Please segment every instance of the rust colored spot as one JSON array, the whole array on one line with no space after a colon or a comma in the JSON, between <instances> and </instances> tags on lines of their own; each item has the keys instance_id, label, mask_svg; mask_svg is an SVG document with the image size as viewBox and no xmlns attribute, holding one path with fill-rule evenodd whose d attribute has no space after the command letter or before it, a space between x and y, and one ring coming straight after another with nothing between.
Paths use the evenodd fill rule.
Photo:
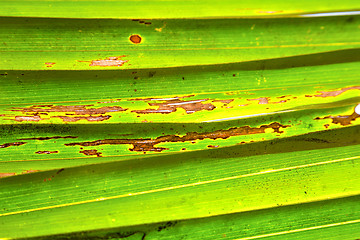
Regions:
<instances>
[{"instance_id":1,"label":"rust colored spot","mask_svg":"<svg viewBox=\"0 0 360 240\"><path fill-rule=\"evenodd\" d=\"M0 148L6 148L12 146L19 146L27 143L25 142L16 142L12 143L7 143L0 145Z\"/></svg>"},{"instance_id":2,"label":"rust colored spot","mask_svg":"<svg viewBox=\"0 0 360 240\"><path fill-rule=\"evenodd\" d=\"M65 122L76 122L80 120L86 120L90 122L98 121L102 121L107 120L112 117L109 115L101 115L99 116L92 116L84 117L86 116L77 117L59 116L53 116L56 117L60 118Z\"/></svg>"},{"instance_id":3,"label":"rust colored spot","mask_svg":"<svg viewBox=\"0 0 360 240\"><path fill-rule=\"evenodd\" d=\"M73 112L78 115L85 115L100 114L104 114L108 112L114 112L124 111L128 110L118 106L114 106L95 108L86 108L94 105L84 105L68 106L64 106L58 105L60 106L48 105L34 105L34 106L23 108L12 109L11 111L17 111L25 113L29 112L33 113L37 113L62 112Z\"/></svg>"},{"instance_id":4,"label":"rust colored spot","mask_svg":"<svg viewBox=\"0 0 360 240\"><path fill-rule=\"evenodd\" d=\"M57 63L54 62L47 62L45 63L46 67L51 67L55 64Z\"/></svg>"},{"instance_id":5,"label":"rust colored spot","mask_svg":"<svg viewBox=\"0 0 360 240\"><path fill-rule=\"evenodd\" d=\"M35 116L15 116L15 121L35 121L37 122L43 119L39 116L37 115L33 115Z\"/></svg>"},{"instance_id":6,"label":"rust colored spot","mask_svg":"<svg viewBox=\"0 0 360 240\"><path fill-rule=\"evenodd\" d=\"M136 44L140 44L142 40L142 38L138 35L134 34L136 35L131 35L129 39L132 43Z\"/></svg>"},{"instance_id":7,"label":"rust colored spot","mask_svg":"<svg viewBox=\"0 0 360 240\"><path fill-rule=\"evenodd\" d=\"M51 154L58 153L58 151L38 151L34 153L38 154Z\"/></svg>"},{"instance_id":8,"label":"rust colored spot","mask_svg":"<svg viewBox=\"0 0 360 240\"><path fill-rule=\"evenodd\" d=\"M154 146L161 143L170 142L194 142L195 140L212 139L214 140L220 138L225 139L234 136L247 135L265 133L265 129L273 129L273 131L277 133L282 133L279 128L286 128L291 126L289 125L283 125L274 121L273 123L267 125L263 125L259 127L252 127L248 126L238 127L231 128L227 130L219 130L212 132L199 133L193 132L188 133L183 136L171 135L161 136L154 139L146 138L148 139L109 139L99 140L88 142L81 142L64 144L67 146L73 146L77 145L82 146L92 146L105 145L132 144L134 147L128 150L132 151L141 151L139 152L151 151L160 152L164 150L168 150L168 148L158 147Z\"/></svg>"},{"instance_id":9,"label":"rust colored spot","mask_svg":"<svg viewBox=\"0 0 360 240\"><path fill-rule=\"evenodd\" d=\"M350 115L336 116L327 116L322 118L318 117L314 119L317 120L328 119L332 119L332 123L337 124L344 125L342 126L350 125L352 121L353 121L360 117L360 115L355 112Z\"/></svg>"},{"instance_id":10,"label":"rust colored spot","mask_svg":"<svg viewBox=\"0 0 360 240\"><path fill-rule=\"evenodd\" d=\"M92 155L96 155L98 157L102 157L101 154L103 153L96 151L98 150L82 150L84 151L80 151L80 153L84 153L83 154L88 156Z\"/></svg>"},{"instance_id":11,"label":"rust colored spot","mask_svg":"<svg viewBox=\"0 0 360 240\"><path fill-rule=\"evenodd\" d=\"M147 103L149 104L147 105L159 107L156 109L134 110L131 112L135 112L139 114L158 113L164 114L168 114L177 110L177 108L181 108L185 110L187 114L191 114L198 111L205 110L209 111L214 109L216 108L213 104L209 103L201 103L208 100L208 99L195 100L191 101L186 101L178 99L172 99L170 100L162 100L161 99L162 103Z\"/></svg>"},{"instance_id":12,"label":"rust colored spot","mask_svg":"<svg viewBox=\"0 0 360 240\"><path fill-rule=\"evenodd\" d=\"M44 140L57 139L61 139L74 138L78 138L75 136L56 136L52 137L45 137L29 138L23 138L18 140Z\"/></svg>"},{"instance_id":13,"label":"rust colored spot","mask_svg":"<svg viewBox=\"0 0 360 240\"><path fill-rule=\"evenodd\" d=\"M17 173L0 173L0 178L11 176L17 175L15 174Z\"/></svg>"},{"instance_id":14,"label":"rust colored spot","mask_svg":"<svg viewBox=\"0 0 360 240\"><path fill-rule=\"evenodd\" d=\"M356 90L354 89L360 90L360 86L354 86L352 87L342 88L342 89L334 91L317 91L317 92L322 94L318 95L313 95L316 97L335 97L347 91L352 90Z\"/></svg>"}]
</instances>

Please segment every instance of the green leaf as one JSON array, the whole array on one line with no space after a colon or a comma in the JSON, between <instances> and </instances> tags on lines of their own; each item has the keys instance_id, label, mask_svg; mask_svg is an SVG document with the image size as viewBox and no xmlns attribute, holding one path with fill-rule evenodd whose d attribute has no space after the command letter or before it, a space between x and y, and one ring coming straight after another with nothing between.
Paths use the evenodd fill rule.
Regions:
<instances>
[{"instance_id":1,"label":"green leaf","mask_svg":"<svg viewBox=\"0 0 360 240\"><path fill-rule=\"evenodd\" d=\"M2 57L0 61L0 70L94 70L156 68L216 64L249 61L315 53L345 49L358 48L360 44L359 16L343 16L339 17L303 18L239 19L181 19L149 20L150 25L130 20L92 19L86 19L0 18L1 33L0 37ZM132 43L131 36L137 36Z\"/></svg>"},{"instance_id":2,"label":"green leaf","mask_svg":"<svg viewBox=\"0 0 360 240\"><path fill-rule=\"evenodd\" d=\"M289 152L276 153L276 145L267 143L263 147L272 149L275 153L262 155L236 156L241 152L242 146L224 149L209 150L191 154L181 154L95 165L11 177L0 180L2 185L1 196L3 209L0 218L2 229L0 233L2 237L27 237L110 228L205 217L297 204L358 195L360 187L358 171L360 162L358 145ZM312 145L317 145L316 140L310 136L301 141L312 141ZM359 132L359 127L353 127L350 132Z\"/></svg>"},{"instance_id":3,"label":"green leaf","mask_svg":"<svg viewBox=\"0 0 360 240\"><path fill-rule=\"evenodd\" d=\"M240 1L234 0L225 0L221 1L209 0L186 1L172 0L163 1L161 0L139 0L135 1L123 0L40 0L33 1L23 0L1 0L0 16L42 17L81 18L113 18L128 19L179 18L212 18L245 17L267 17L282 15L311 13L316 12L346 11L360 9L359 2L354 0L344 0L340 2L332 0L319 0L315 2L310 0L296 1L291 1L279 0L275 1L267 0L244 0Z\"/></svg>"},{"instance_id":4,"label":"green leaf","mask_svg":"<svg viewBox=\"0 0 360 240\"><path fill-rule=\"evenodd\" d=\"M0 15L0 239L261 239L356 239L360 230L359 208L360 184L360 135L359 90L360 45L359 16L316 17L312 13L347 11L342 15L355 14L360 5L354 1L287 2L283 1L149 1L2 1Z\"/></svg>"}]
</instances>

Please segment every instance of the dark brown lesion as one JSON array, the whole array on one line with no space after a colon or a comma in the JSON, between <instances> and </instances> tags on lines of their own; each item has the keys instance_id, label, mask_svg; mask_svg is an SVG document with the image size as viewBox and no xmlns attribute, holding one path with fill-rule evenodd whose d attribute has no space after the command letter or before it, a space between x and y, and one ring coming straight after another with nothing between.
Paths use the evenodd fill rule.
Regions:
<instances>
[{"instance_id":1,"label":"dark brown lesion","mask_svg":"<svg viewBox=\"0 0 360 240\"><path fill-rule=\"evenodd\" d=\"M38 154L54 154L59 152L57 151L38 151L34 153Z\"/></svg>"},{"instance_id":2,"label":"dark brown lesion","mask_svg":"<svg viewBox=\"0 0 360 240\"><path fill-rule=\"evenodd\" d=\"M17 139L20 140L44 140L59 139L67 139L71 138L69 139L79 138L76 136L56 136L52 137L41 137L27 138Z\"/></svg>"},{"instance_id":3,"label":"dark brown lesion","mask_svg":"<svg viewBox=\"0 0 360 240\"><path fill-rule=\"evenodd\" d=\"M103 153L96 151L98 150L84 150L79 152L82 153L85 155L89 156L96 155L98 157L102 157L101 154Z\"/></svg>"},{"instance_id":4,"label":"dark brown lesion","mask_svg":"<svg viewBox=\"0 0 360 240\"><path fill-rule=\"evenodd\" d=\"M360 115L355 112L350 115L346 115L332 116L327 116L322 118L318 117L314 119L317 120L328 119L332 119L332 123L337 124L343 125L344 126L349 125L358 118L360 117Z\"/></svg>"},{"instance_id":5,"label":"dark brown lesion","mask_svg":"<svg viewBox=\"0 0 360 240\"><path fill-rule=\"evenodd\" d=\"M132 19L132 21L136 21L140 23L141 24L150 25L151 23L151 22L146 20L146 19L141 20L139 19Z\"/></svg>"},{"instance_id":6,"label":"dark brown lesion","mask_svg":"<svg viewBox=\"0 0 360 240\"><path fill-rule=\"evenodd\" d=\"M20 146L24 144L26 144L26 142L16 142L12 143L7 143L0 145L0 148L5 148L13 146Z\"/></svg>"},{"instance_id":7,"label":"dark brown lesion","mask_svg":"<svg viewBox=\"0 0 360 240\"><path fill-rule=\"evenodd\" d=\"M248 135L255 134L265 133L265 129L273 129L273 132L278 133L284 133L279 128L286 128L291 126L289 125L283 125L274 121L273 123L267 125L263 125L259 127L249 127L251 126L236 127L225 130L218 130L211 132L199 133L195 132L191 132L184 135L185 136L171 135L161 136L154 139L149 138L143 139L109 139L99 140L88 142L81 142L64 144L67 146L89 146L108 145L130 144L134 146L128 150L132 151L144 152L147 151L160 152L164 150L168 150L168 148L154 146L161 143L172 142L194 142L195 140L212 139L214 140L219 138L224 139L234 136Z\"/></svg>"}]
</instances>

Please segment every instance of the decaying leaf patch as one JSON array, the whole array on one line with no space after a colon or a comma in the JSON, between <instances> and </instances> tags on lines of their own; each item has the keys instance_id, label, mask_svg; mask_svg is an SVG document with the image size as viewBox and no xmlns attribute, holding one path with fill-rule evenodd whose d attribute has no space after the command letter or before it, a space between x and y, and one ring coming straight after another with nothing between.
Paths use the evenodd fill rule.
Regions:
<instances>
[{"instance_id":1,"label":"decaying leaf patch","mask_svg":"<svg viewBox=\"0 0 360 240\"><path fill-rule=\"evenodd\" d=\"M128 150L132 151L137 151L142 152L149 151L160 152L164 150L168 150L168 148L154 146L161 143L172 142L191 142L196 140L211 139L215 140L219 138L226 139L233 136L247 135L265 133L265 129L273 129L273 132L278 133L282 133L281 128L286 128L291 126L289 125L283 125L277 122L272 123L267 125L263 125L259 127L249 127L251 126L236 127L225 130L219 130L212 132L199 133L193 132L188 133L183 136L172 135L162 136L158 137L154 139L146 138L148 139L109 139L99 140L87 142L80 142L64 144L67 146L92 146L105 145L132 144L134 147Z\"/></svg>"},{"instance_id":2,"label":"decaying leaf patch","mask_svg":"<svg viewBox=\"0 0 360 240\"><path fill-rule=\"evenodd\" d=\"M327 116L322 118L318 117L314 119L316 120L327 119L332 119L332 123L337 124L339 124L345 126L349 125L358 118L360 117L360 115L355 112L350 115L331 116Z\"/></svg>"}]
</instances>

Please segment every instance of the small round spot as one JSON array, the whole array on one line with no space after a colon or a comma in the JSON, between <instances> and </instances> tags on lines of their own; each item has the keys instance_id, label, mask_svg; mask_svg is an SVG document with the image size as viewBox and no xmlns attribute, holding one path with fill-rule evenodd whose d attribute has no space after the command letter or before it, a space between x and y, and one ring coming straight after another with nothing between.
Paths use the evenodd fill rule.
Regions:
<instances>
[{"instance_id":1,"label":"small round spot","mask_svg":"<svg viewBox=\"0 0 360 240\"><path fill-rule=\"evenodd\" d=\"M360 104L358 104L355 108L355 113L359 115L360 115Z\"/></svg>"},{"instance_id":2,"label":"small round spot","mask_svg":"<svg viewBox=\"0 0 360 240\"><path fill-rule=\"evenodd\" d=\"M142 38L138 35L131 35L129 39L132 43L136 44L140 44L142 40Z\"/></svg>"}]
</instances>

